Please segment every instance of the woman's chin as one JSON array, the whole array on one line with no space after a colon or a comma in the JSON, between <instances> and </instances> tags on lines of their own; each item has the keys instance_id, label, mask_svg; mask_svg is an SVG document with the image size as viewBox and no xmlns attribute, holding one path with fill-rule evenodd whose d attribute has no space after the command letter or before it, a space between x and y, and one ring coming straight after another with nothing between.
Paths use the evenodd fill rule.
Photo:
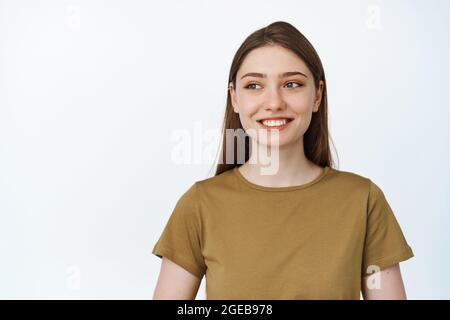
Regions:
<instances>
[{"instance_id":1,"label":"woman's chin","mask_svg":"<svg viewBox=\"0 0 450 320\"><path fill-rule=\"evenodd\" d=\"M259 146L264 147L278 147L278 148L289 145L293 143L292 139L288 139L288 137L284 137L280 136L276 137L271 136L263 139L259 139L257 142Z\"/></svg>"}]
</instances>

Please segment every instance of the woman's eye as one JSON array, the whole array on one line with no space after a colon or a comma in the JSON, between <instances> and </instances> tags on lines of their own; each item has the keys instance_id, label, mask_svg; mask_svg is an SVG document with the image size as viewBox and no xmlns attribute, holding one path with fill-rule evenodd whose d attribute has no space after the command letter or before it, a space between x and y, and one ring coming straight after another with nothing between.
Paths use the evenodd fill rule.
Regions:
<instances>
[{"instance_id":1,"label":"woman's eye","mask_svg":"<svg viewBox=\"0 0 450 320\"><path fill-rule=\"evenodd\" d=\"M259 84L251 83L249 84L244 88L249 89L255 89L253 88L248 88L251 86L256 86Z\"/></svg>"},{"instance_id":2,"label":"woman's eye","mask_svg":"<svg viewBox=\"0 0 450 320\"><path fill-rule=\"evenodd\" d=\"M302 85L302 84L295 82L288 82L287 85L290 84L295 84L298 86L296 87L301 87ZM293 88L292 86L291 88Z\"/></svg>"}]
</instances>

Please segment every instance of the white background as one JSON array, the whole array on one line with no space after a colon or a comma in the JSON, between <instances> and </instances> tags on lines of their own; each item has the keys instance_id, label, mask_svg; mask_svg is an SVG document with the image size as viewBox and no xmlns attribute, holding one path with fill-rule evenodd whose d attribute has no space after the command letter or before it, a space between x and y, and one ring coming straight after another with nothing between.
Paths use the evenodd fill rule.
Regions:
<instances>
[{"instance_id":1,"label":"white background","mask_svg":"<svg viewBox=\"0 0 450 320\"><path fill-rule=\"evenodd\" d=\"M450 298L450 206L449 201L450 177L448 80L450 49L449 31L450 1L192 1L47 1L0 1L0 298L56 299L151 299L161 263L151 251L178 199L194 181L209 177L212 162L176 164L171 156L175 143L170 137L179 129L193 133L196 122L206 129L219 130L223 118L228 72L234 53L248 34L272 22L282 20L292 23L312 42L322 59L328 83L330 129L339 157L339 169L369 177L382 188L416 256L400 265L409 299ZM205 298L203 281L197 299Z\"/></svg>"}]
</instances>

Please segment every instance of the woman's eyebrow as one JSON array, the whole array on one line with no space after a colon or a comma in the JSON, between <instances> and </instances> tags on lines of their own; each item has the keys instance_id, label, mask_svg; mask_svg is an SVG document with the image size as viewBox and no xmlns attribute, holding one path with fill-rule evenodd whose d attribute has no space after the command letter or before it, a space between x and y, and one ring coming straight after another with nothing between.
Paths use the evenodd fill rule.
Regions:
<instances>
[{"instance_id":1,"label":"woman's eyebrow","mask_svg":"<svg viewBox=\"0 0 450 320\"><path fill-rule=\"evenodd\" d=\"M297 75L301 75L307 78L308 78L305 74L297 71L293 71L291 72L286 72L279 75L279 78L287 77ZM250 72L251 73L247 73L242 76L241 79L248 76L255 77L266 78L267 76L267 75L262 73Z\"/></svg>"}]
</instances>

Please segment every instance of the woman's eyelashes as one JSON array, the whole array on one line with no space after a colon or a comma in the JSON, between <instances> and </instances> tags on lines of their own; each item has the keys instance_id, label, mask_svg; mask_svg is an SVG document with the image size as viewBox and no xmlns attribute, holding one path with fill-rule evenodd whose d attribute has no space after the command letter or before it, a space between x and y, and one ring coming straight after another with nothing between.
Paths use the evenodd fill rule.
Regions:
<instances>
[{"instance_id":1,"label":"woman's eyelashes","mask_svg":"<svg viewBox=\"0 0 450 320\"><path fill-rule=\"evenodd\" d=\"M302 87L303 85L302 83L290 81L285 84L286 87L294 89L295 88ZM256 88L250 86L257 86L260 84L254 83L250 83L244 87L244 89L255 90ZM289 86L289 84L293 84L297 86Z\"/></svg>"}]
</instances>

